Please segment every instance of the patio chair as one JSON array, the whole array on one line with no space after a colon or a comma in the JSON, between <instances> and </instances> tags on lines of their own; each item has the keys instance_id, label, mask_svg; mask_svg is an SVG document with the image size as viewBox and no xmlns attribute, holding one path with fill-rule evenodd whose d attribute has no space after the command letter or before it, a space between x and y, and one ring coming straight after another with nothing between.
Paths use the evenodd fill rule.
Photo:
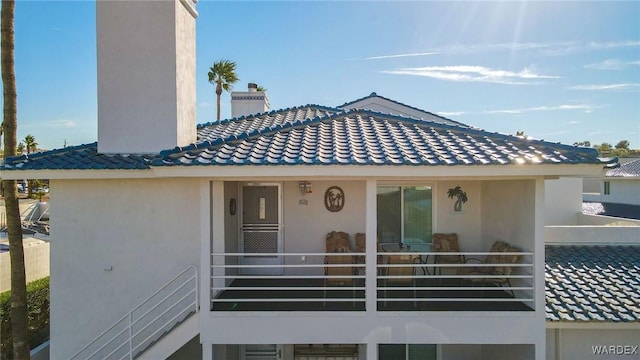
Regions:
<instances>
[{"instance_id":1,"label":"patio chair","mask_svg":"<svg viewBox=\"0 0 640 360\"><path fill-rule=\"evenodd\" d=\"M324 271L325 278L324 279L324 284L323 297L326 303L327 286L352 286L352 291L353 305L355 305L355 291L354 276L357 269L353 266L355 262L355 256L347 254L342 255L342 253L345 253L341 247L337 252L341 254L341 255L325 256L325 265L346 265L344 266L325 266Z\"/></svg>"},{"instance_id":2,"label":"patio chair","mask_svg":"<svg viewBox=\"0 0 640 360\"><path fill-rule=\"evenodd\" d=\"M326 239L326 253L341 252L351 252L349 233L338 231L332 231L327 234ZM342 251L338 250L342 248Z\"/></svg>"},{"instance_id":3,"label":"patio chair","mask_svg":"<svg viewBox=\"0 0 640 360\"><path fill-rule=\"evenodd\" d=\"M433 243L433 252L452 253L460 253L460 248L458 242L458 236L454 233L444 234L446 233L436 233L432 235ZM434 264L465 264L465 256L461 254L459 255L435 255L434 260ZM434 269L434 275L436 268L441 276L442 274L442 267L436 267ZM458 268L454 268L455 272L458 273Z\"/></svg>"},{"instance_id":4,"label":"patio chair","mask_svg":"<svg viewBox=\"0 0 640 360\"><path fill-rule=\"evenodd\" d=\"M356 268L352 265L355 263L355 256L346 254L344 255L337 255L325 256L324 263L328 265L338 265L343 264L346 266L326 266L324 270L325 279L324 280L324 298L326 299L327 286L353 286ZM351 253L349 234L341 231L332 231L326 235L326 253ZM347 276L349 277L333 278L328 276ZM355 306L355 289L353 289L354 304Z\"/></svg>"},{"instance_id":5,"label":"patio chair","mask_svg":"<svg viewBox=\"0 0 640 360\"><path fill-rule=\"evenodd\" d=\"M384 279L383 283L385 288L384 291L385 304L386 306L387 292L386 288L390 285L413 286L414 307L416 304L416 281L415 277L416 271L416 267L412 265L420 261L418 255L408 254L406 255L391 255L385 256L387 260L387 265L399 265L406 264L411 266L401 266L385 267L385 274L391 277Z\"/></svg>"},{"instance_id":6,"label":"patio chair","mask_svg":"<svg viewBox=\"0 0 640 360\"><path fill-rule=\"evenodd\" d=\"M465 262L476 262L482 264L495 264L496 266L462 268L459 274L466 275L488 275L496 277L484 278L468 278L465 280L476 283L481 283L482 287L488 284L501 287L506 284L513 298L514 294L509 278L505 276L509 276L514 271L511 265L516 264L520 259L521 255L513 254L521 251L504 242L500 241L495 241L490 250L490 254L483 260L475 258L468 258Z\"/></svg>"}]
</instances>

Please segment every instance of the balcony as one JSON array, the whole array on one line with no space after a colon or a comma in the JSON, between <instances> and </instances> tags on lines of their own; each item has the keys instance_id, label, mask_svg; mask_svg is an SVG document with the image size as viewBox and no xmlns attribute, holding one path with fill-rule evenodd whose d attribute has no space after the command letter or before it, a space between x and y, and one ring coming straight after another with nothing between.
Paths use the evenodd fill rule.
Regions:
<instances>
[{"instance_id":1,"label":"balcony","mask_svg":"<svg viewBox=\"0 0 640 360\"><path fill-rule=\"evenodd\" d=\"M376 264L365 263L366 253L282 253L278 254L252 253L211 253L211 311L339 311L360 312L367 311L367 300L368 286L375 286L375 290L368 292L374 296L375 311L534 311L534 269L532 252L504 253L518 256L519 260L516 264L493 263L485 264L468 260L473 259L483 259L492 253L486 252L474 252L454 253L468 259L462 264L438 264L434 262L437 255L454 255L453 253L415 252L379 252L375 254ZM282 265L242 265L242 258L271 258L282 257ZM510 267L513 271L508 275L483 274L483 269ZM291 264L287 259L304 259L304 263ZM247 273L281 273L274 275L247 274Z\"/></svg>"}]
</instances>

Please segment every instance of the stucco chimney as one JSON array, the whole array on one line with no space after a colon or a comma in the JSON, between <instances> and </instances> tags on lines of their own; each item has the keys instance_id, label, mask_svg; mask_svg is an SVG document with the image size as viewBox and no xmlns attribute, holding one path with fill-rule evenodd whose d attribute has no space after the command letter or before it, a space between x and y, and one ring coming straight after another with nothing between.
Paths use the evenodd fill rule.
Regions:
<instances>
[{"instance_id":1,"label":"stucco chimney","mask_svg":"<svg viewBox=\"0 0 640 360\"><path fill-rule=\"evenodd\" d=\"M232 117L238 117L246 115L251 115L268 111L270 107L266 92L257 90L257 84L253 83L248 83L248 91L244 92L239 92L235 91L231 93L231 113Z\"/></svg>"},{"instance_id":2,"label":"stucco chimney","mask_svg":"<svg viewBox=\"0 0 640 360\"><path fill-rule=\"evenodd\" d=\"M196 0L144 1L121 1L97 0L98 122L98 152L103 153L153 153L178 146L184 146L196 141L195 23L197 13L195 9Z\"/></svg>"}]
</instances>

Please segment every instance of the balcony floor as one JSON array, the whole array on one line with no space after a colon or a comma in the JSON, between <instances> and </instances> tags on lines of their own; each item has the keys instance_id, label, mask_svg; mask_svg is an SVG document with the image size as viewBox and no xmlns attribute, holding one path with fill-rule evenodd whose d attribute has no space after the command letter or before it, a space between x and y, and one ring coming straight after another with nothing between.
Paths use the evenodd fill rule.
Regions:
<instances>
[{"instance_id":1,"label":"balcony floor","mask_svg":"<svg viewBox=\"0 0 640 360\"><path fill-rule=\"evenodd\" d=\"M384 297L384 291L378 290L378 311L534 311L526 303L512 300L510 294L501 290L456 290L455 286L462 286L462 284L433 279L417 279L416 287L439 287L450 286L451 290L417 290L415 296L418 301L393 301L393 298L410 299L414 298L413 290L388 290L386 303ZM238 299L243 301L233 302L213 302L212 311L365 311L364 290L328 290L325 295L324 290L289 290L226 290L217 295L215 299ZM235 279L229 287L323 287L323 280L314 279ZM453 298L457 301L436 301L424 299L431 298ZM326 298L326 301L304 301L304 299L315 299L321 299ZM346 300L356 298L357 302ZM261 299L270 299L262 302ZM506 301L496 300L502 298ZM331 301L338 299L343 301ZM287 299L282 301L276 299ZM486 301L481 299L492 299Z\"/></svg>"}]
</instances>

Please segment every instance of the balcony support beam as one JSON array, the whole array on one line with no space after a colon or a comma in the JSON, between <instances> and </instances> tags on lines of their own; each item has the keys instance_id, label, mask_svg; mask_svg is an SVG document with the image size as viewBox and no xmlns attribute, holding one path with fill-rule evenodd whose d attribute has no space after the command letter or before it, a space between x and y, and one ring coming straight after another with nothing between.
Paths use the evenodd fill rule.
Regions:
<instances>
[{"instance_id":1,"label":"balcony support beam","mask_svg":"<svg viewBox=\"0 0 640 360\"><path fill-rule=\"evenodd\" d=\"M533 260L534 292L536 320L538 329L544 329L546 324L545 305L545 246L544 242L545 226L544 222L545 216L545 180L541 177L537 177L535 184L535 201L534 234ZM546 355L546 338L544 330L536 334L542 334L535 339L535 359L544 359Z\"/></svg>"},{"instance_id":2,"label":"balcony support beam","mask_svg":"<svg viewBox=\"0 0 640 360\"><path fill-rule=\"evenodd\" d=\"M377 184L376 180L367 180L366 183L365 219L366 231L366 287L365 291L366 303L366 312L373 315L377 310L377 259Z\"/></svg>"}]
</instances>

